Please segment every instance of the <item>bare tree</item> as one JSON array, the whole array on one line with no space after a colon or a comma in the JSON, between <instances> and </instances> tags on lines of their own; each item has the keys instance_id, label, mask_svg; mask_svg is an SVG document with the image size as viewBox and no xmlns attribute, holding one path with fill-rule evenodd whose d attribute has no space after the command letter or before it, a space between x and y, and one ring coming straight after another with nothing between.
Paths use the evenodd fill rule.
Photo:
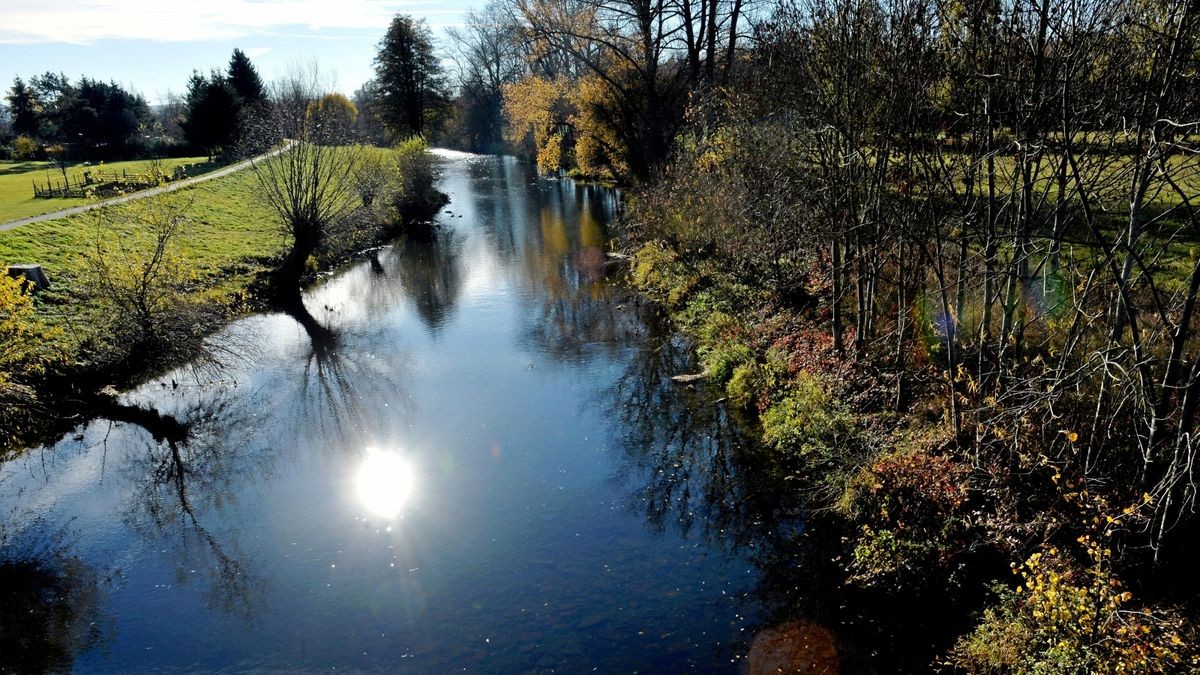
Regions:
<instances>
[{"instance_id":1,"label":"bare tree","mask_svg":"<svg viewBox=\"0 0 1200 675\"><path fill-rule=\"evenodd\" d=\"M300 302L299 285L311 256L327 243L332 229L342 224L361 202L355 179L359 158L356 148L334 144L328 133L308 112L310 105L329 92L316 67L312 66L296 70L271 86L273 104L270 118L258 129L279 149L252 164L262 197L276 214L282 231L291 241L291 246L276 274L280 302L286 304Z\"/></svg>"}]
</instances>

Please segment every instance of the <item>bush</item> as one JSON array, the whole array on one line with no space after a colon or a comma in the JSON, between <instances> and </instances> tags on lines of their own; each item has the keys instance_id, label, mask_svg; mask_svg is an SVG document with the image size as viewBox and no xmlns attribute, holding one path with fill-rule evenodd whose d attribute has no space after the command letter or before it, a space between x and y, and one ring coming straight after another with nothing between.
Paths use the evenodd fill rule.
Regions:
<instances>
[{"instance_id":1,"label":"bush","mask_svg":"<svg viewBox=\"0 0 1200 675\"><path fill-rule=\"evenodd\" d=\"M733 124L724 125L712 135L682 138L677 156L652 188L642 192L632 212L647 237L668 242L681 252L704 252L718 255L722 265L735 279L772 292L794 307L811 305L810 286L819 263L810 247L816 192L809 190L811 179L809 163L794 155L792 144L780 141L789 137L790 131L768 125Z\"/></svg>"},{"instance_id":2,"label":"bush","mask_svg":"<svg viewBox=\"0 0 1200 675\"><path fill-rule=\"evenodd\" d=\"M949 457L930 454L927 448L912 446L884 453L862 469L849 481L838 509L858 525L858 536L854 542L851 578L860 585L922 585L929 570L948 570L962 551L969 527L964 512L969 493L970 468Z\"/></svg>"},{"instance_id":3,"label":"bush","mask_svg":"<svg viewBox=\"0 0 1200 675\"><path fill-rule=\"evenodd\" d=\"M85 282L86 292L101 309L108 322L100 333L109 337L106 352L98 355L101 361L114 365L149 359L152 365L164 365L204 355L204 338L217 319L211 308L198 302L190 292L197 276L178 250L188 224L187 207L168 200L151 198L135 201L117 208L105 209L97 226L96 241Z\"/></svg>"},{"instance_id":4,"label":"bush","mask_svg":"<svg viewBox=\"0 0 1200 675\"><path fill-rule=\"evenodd\" d=\"M649 243L637 250L633 257L632 272L633 281L636 287L649 294L670 307L675 307L681 304L684 299L698 284L698 277L687 269L673 250L659 243Z\"/></svg>"},{"instance_id":5,"label":"bush","mask_svg":"<svg viewBox=\"0 0 1200 675\"><path fill-rule=\"evenodd\" d=\"M1159 608L1133 608L1131 595L1109 569L1111 552L1085 536L1078 539L1087 551L1088 567L1081 567L1054 548L1033 554L1025 563L1014 568L1022 581L1015 591L1000 590L998 605L986 610L977 629L959 640L952 654L953 665L969 673L1013 672L1024 673L1149 673L1194 672L1200 667L1200 655L1195 644L1195 631L1175 611Z\"/></svg>"},{"instance_id":6,"label":"bush","mask_svg":"<svg viewBox=\"0 0 1200 675\"><path fill-rule=\"evenodd\" d=\"M767 409L762 415L763 437L768 444L781 451L795 453L813 462L829 461L839 446L847 446L852 443L855 426L852 414L845 405L832 399L825 385L817 376L807 373L800 373L796 377L786 395Z\"/></svg>"},{"instance_id":7,"label":"bush","mask_svg":"<svg viewBox=\"0 0 1200 675\"><path fill-rule=\"evenodd\" d=\"M397 162L390 160L384 151L368 146L355 146L354 151L360 156L355 166L353 179L356 191L362 202L362 207L373 208L380 202L392 200L389 191L401 189L401 179Z\"/></svg>"},{"instance_id":8,"label":"bush","mask_svg":"<svg viewBox=\"0 0 1200 675\"><path fill-rule=\"evenodd\" d=\"M38 143L32 138L28 136L22 135L17 137L13 143L13 157L17 160L32 160L39 159L42 155L41 149Z\"/></svg>"},{"instance_id":9,"label":"bush","mask_svg":"<svg viewBox=\"0 0 1200 675\"><path fill-rule=\"evenodd\" d=\"M735 369L741 365L754 361L754 352L750 347L739 341L725 340L699 349L701 364L712 382L719 386L725 385L731 378Z\"/></svg>"},{"instance_id":10,"label":"bush","mask_svg":"<svg viewBox=\"0 0 1200 675\"><path fill-rule=\"evenodd\" d=\"M773 395L781 387L787 376L786 364L781 353L773 349L768 351L764 362L753 361L736 366L726 386L726 392L732 405L744 410L752 410L761 413L768 409Z\"/></svg>"},{"instance_id":11,"label":"bush","mask_svg":"<svg viewBox=\"0 0 1200 675\"><path fill-rule=\"evenodd\" d=\"M414 136L398 144L395 149L395 165L399 175L400 186L393 192L392 203L396 213L397 221L402 224L414 223L431 219L444 204L448 203L448 197L434 187L436 177L432 158L428 150L428 145L422 137Z\"/></svg>"},{"instance_id":12,"label":"bush","mask_svg":"<svg viewBox=\"0 0 1200 675\"><path fill-rule=\"evenodd\" d=\"M24 431L35 421L34 407L39 400L32 384L36 379L65 358L61 343L62 331L47 327L38 319L32 298L23 290L23 282L3 274L0 278L0 447L16 443ZM0 270L6 269L6 265L0 264Z\"/></svg>"}]
</instances>

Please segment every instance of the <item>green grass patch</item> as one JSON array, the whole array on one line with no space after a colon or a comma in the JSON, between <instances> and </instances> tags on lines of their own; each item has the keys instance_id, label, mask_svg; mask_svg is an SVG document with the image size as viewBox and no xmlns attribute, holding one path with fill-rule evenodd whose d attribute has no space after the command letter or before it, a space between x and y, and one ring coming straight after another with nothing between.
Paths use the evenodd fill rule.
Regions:
<instances>
[{"instance_id":1,"label":"green grass patch","mask_svg":"<svg viewBox=\"0 0 1200 675\"><path fill-rule=\"evenodd\" d=\"M85 204L88 200L55 198L39 199L34 197L33 183L43 186L48 182L59 185L63 179L62 173L49 161L9 161L0 163L0 223L52 212ZM113 163L80 164L67 168L67 174L72 183L82 181L85 173L90 172L94 175L101 172L106 175L126 173L131 174L145 173L150 167L150 160L133 160ZM161 168L169 172L180 166L187 166L187 175L192 178L220 167L219 163L209 163L205 157L161 159Z\"/></svg>"},{"instance_id":2,"label":"green grass patch","mask_svg":"<svg viewBox=\"0 0 1200 675\"><path fill-rule=\"evenodd\" d=\"M253 281L258 272L266 270L265 260L282 252L287 244L277 224L277 218L260 196L256 176L247 170L149 199L159 199L187 205L188 222L178 253L190 266L196 280L196 291L222 301L240 292ZM95 248L98 237L115 238L129 235L133 230L122 215L134 204L112 206L64 218L33 223L0 233L0 263L30 263L43 265L54 285L39 304L45 319L51 323L86 317L92 308L76 296L77 282L87 269L89 256Z\"/></svg>"}]
</instances>

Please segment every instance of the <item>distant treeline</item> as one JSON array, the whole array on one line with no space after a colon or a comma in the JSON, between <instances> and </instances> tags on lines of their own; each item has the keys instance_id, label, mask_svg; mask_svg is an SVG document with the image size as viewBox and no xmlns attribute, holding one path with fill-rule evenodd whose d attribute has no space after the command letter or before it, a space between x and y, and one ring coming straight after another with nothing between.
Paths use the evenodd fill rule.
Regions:
<instances>
[{"instance_id":1,"label":"distant treeline","mask_svg":"<svg viewBox=\"0 0 1200 675\"><path fill-rule=\"evenodd\" d=\"M63 162L133 159L145 157L174 157L207 154L211 156L233 154L241 141L253 111L266 103L266 90L253 64L239 48L234 50L226 71L215 70L207 75L194 71L183 96L170 95L163 105L150 106L144 96L113 82L108 83L86 77L73 81L64 74L49 72L26 79L16 77L0 108L0 159L27 160L52 160Z\"/></svg>"}]
</instances>

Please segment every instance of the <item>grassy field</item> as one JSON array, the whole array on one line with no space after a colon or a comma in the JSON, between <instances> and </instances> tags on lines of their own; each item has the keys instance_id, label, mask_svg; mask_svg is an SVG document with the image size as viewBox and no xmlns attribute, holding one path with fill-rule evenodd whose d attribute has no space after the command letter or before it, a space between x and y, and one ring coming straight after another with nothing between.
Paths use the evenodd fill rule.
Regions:
<instances>
[{"instance_id":1,"label":"grassy field","mask_svg":"<svg viewBox=\"0 0 1200 675\"><path fill-rule=\"evenodd\" d=\"M40 185L44 185L48 179L52 182L62 182L62 173L49 162L39 161L11 162L0 162L0 223L56 211L84 204L86 199L34 199L32 186L35 181ZM146 159L129 161L86 165L82 164L68 168L67 172L72 182L82 179L85 172L99 169L107 173L140 173L146 170L150 164ZM219 168L218 164L208 163L205 157L162 159L162 167L169 171L180 165L189 165L188 176L195 176Z\"/></svg>"},{"instance_id":2,"label":"grassy field","mask_svg":"<svg viewBox=\"0 0 1200 675\"><path fill-rule=\"evenodd\" d=\"M256 278L257 273L266 269L265 259L282 251L286 243L277 226L275 216L259 197L253 171L246 170L151 199L160 199L186 205L189 218L178 252L194 271L199 292L220 296L239 291ZM85 317L91 308L79 301L74 292L79 275L87 268L89 254L100 236L110 240L131 230L121 216L136 207L135 203L114 206L64 218L33 223L0 233L0 264L33 263L45 268L54 286L39 304L46 319L52 323Z\"/></svg>"}]
</instances>

